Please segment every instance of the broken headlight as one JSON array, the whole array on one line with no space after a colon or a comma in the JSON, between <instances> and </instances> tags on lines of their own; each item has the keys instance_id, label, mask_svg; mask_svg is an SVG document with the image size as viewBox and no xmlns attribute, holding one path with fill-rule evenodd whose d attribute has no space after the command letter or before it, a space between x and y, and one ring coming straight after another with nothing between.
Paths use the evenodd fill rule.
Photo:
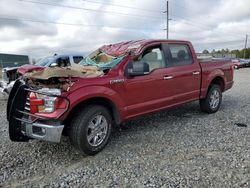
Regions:
<instances>
[{"instance_id":1,"label":"broken headlight","mask_svg":"<svg viewBox=\"0 0 250 188\"><path fill-rule=\"evenodd\" d=\"M36 95L37 101L41 101L37 104L37 112L40 113L51 113L55 111L55 109L56 103L58 98L55 96L48 96L51 95L61 95L61 90L59 89L54 89L44 88L37 91L40 93L36 93ZM42 94L43 93L45 94Z\"/></svg>"}]
</instances>

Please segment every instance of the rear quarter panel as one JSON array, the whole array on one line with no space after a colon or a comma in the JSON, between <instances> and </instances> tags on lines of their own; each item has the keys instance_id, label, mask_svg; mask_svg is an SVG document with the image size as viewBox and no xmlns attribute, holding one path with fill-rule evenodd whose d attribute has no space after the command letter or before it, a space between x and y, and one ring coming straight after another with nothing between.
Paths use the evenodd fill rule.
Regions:
<instances>
[{"instance_id":1,"label":"rear quarter panel","mask_svg":"<svg viewBox=\"0 0 250 188\"><path fill-rule=\"evenodd\" d=\"M227 60L220 60L216 61L201 63L202 73L201 93L200 99L201 98L205 98L208 91L208 89L212 81L217 77L219 77L223 79L224 85L223 91L224 91L231 88L233 84L233 64L231 61Z\"/></svg>"}]
</instances>

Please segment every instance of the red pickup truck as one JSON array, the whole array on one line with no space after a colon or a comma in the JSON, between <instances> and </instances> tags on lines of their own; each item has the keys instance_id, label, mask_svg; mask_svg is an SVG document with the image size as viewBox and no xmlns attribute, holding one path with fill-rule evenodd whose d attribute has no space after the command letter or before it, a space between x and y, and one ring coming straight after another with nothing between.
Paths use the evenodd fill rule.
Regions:
<instances>
[{"instance_id":1,"label":"red pickup truck","mask_svg":"<svg viewBox=\"0 0 250 188\"><path fill-rule=\"evenodd\" d=\"M103 149L108 142L110 137L112 126L119 125L132 118L194 101L199 100L201 110L208 113L213 113L219 110L222 99L222 93L232 87L234 67L231 61L221 60L212 60L199 62L191 43L187 41L171 40L137 40L102 46L87 57L76 67L68 68L47 68L43 70L29 71L20 79L16 81L10 94L7 107L7 118L9 122L9 133L11 141L27 141L32 138L59 143L62 135L68 135L73 145L85 154L92 155Z\"/></svg>"}]
</instances>

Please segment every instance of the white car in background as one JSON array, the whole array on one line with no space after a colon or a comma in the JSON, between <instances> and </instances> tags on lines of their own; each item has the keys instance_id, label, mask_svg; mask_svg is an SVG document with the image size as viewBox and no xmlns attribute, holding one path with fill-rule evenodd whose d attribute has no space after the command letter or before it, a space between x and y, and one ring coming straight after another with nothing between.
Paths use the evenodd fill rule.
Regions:
<instances>
[{"instance_id":1,"label":"white car in background","mask_svg":"<svg viewBox=\"0 0 250 188\"><path fill-rule=\"evenodd\" d=\"M77 64L84 59L84 55L82 54L56 54L53 56L49 56L41 59L34 64L36 65L27 64L20 67L16 67L6 68L3 69L2 79L0 82L0 92L2 92L9 93L12 88L13 85L15 80L20 76L18 72L18 70L29 69L33 69L36 67L57 67L57 66L61 67L65 67L70 66L74 64Z\"/></svg>"}]
</instances>

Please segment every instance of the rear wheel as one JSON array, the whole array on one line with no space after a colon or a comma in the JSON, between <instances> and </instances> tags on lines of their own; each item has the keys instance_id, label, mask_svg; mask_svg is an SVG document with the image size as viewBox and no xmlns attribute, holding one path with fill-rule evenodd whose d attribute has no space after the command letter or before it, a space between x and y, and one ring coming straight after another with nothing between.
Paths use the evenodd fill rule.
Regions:
<instances>
[{"instance_id":1,"label":"rear wheel","mask_svg":"<svg viewBox=\"0 0 250 188\"><path fill-rule=\"evenodd\" d=\"M210 87L210 88L205 99L201 99L200 102L200 107L203 112L210 113L214 113L218 111L220 107L222 99L222 91L220 86L215 84Z\"/></svg>"},{"instance_id":2,"label":"rear wheel","mask_svg":"<svg viewBox=\"0 0 250 188\"><path fill-rule=\"evenodd\" d=\"M108 142L110 138L112 125L112 120L111 116L109 112L105 107L97 105L91 105L81 109L76 115L72 121L70 131L70 138L71 142L74 146L85 154L89 155L93 155L97 153L103 149L106 145Z\"/></svg>"}]
</instances>

